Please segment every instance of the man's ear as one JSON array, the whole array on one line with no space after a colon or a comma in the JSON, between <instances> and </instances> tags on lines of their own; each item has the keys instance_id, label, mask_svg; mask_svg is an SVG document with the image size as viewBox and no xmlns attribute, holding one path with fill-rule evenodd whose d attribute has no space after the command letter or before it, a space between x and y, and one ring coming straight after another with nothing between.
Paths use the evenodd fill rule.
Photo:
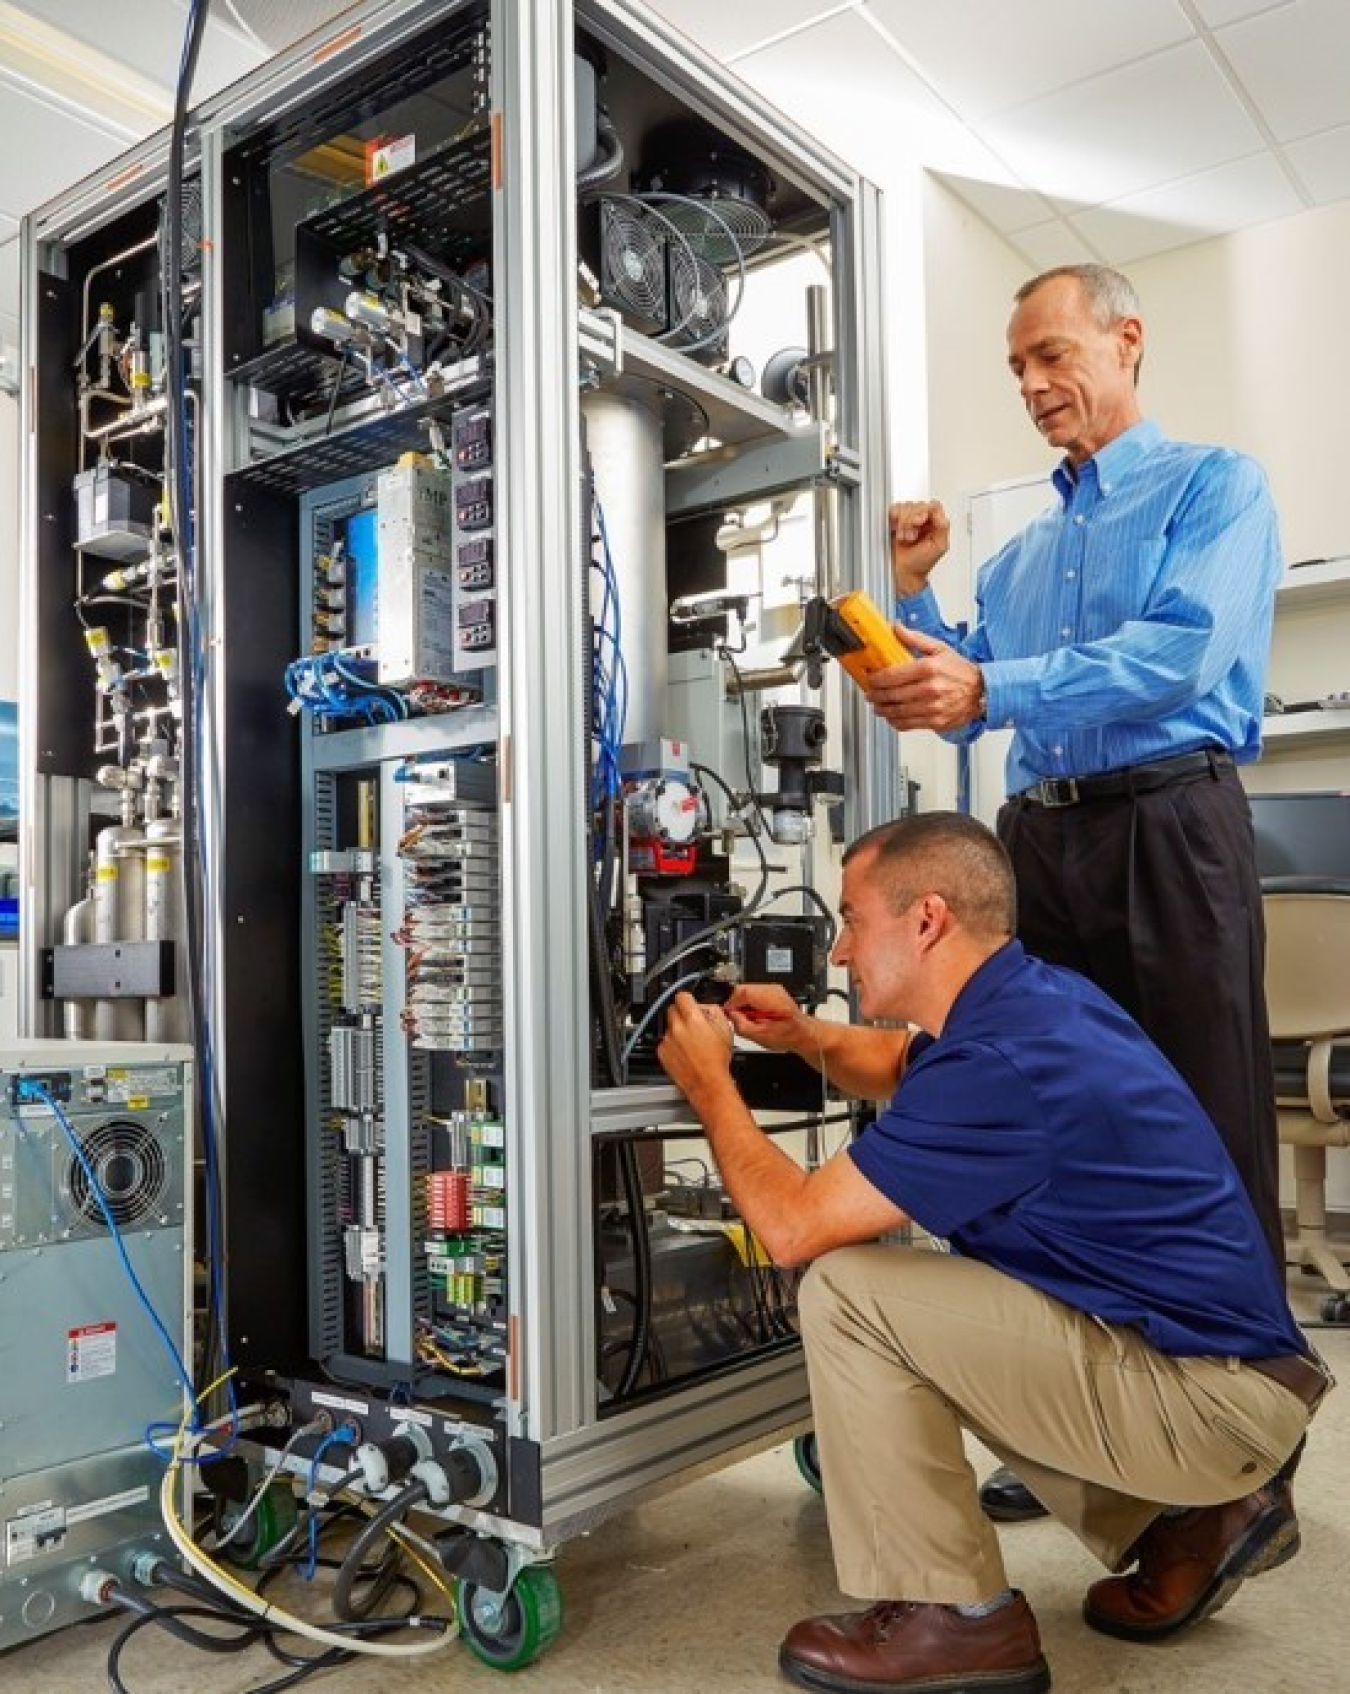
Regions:
<instances>
[{"instance_id":1,"label":"man's ear","mask_svg":"<svg viewBox=\"0 0 1350 1694\"><path fill-rule=\"evenodd\" d=\"M1128 316L1120 320L1117 331L1121 339L1123 361L1130 368L1136 369L1142 361L1144 334L1142 320L1136 316Z\"/></svg>"},{"instance_id":2,"label":"man's ear","mask_svg":"<svg viewBox=\"0 0 1350 1694\"><path fill-rule=\"evenodd\" d=\"M945 935L950 927L951 913L948 904L940 894L933 892L921 897L918 936L920 944L926 947L933 945Z\"/></svg>"}]
</instances>

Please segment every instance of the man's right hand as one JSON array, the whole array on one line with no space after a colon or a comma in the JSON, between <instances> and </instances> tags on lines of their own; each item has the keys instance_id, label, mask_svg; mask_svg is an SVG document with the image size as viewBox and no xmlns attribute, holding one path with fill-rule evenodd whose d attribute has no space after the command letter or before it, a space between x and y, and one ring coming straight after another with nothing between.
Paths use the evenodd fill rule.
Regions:
<instances>
[{"instance_id":1,"label":"man's right hand","mask_svg":"<svg viewBox=\"0 0 1350 1694\"><path fill-rule=\"evenodd\" d=\"M721 1008L737 1033L772 1051L797 1051L806 1039L811 1019L780 984L743 984L736 988Z\"/></svg>"},{"instance_id":2,"label":"man's right hand","mask_svg":"<svg viewBox=\"0 0 1350 1694\"><path fill-rule=\"evenodd\" d=\"M939 501L899 501L892 504L889 513L892 576L897 596L906 597L922 591L933 568L950 548L950 520Z\"/></svg>"}]
</instances>

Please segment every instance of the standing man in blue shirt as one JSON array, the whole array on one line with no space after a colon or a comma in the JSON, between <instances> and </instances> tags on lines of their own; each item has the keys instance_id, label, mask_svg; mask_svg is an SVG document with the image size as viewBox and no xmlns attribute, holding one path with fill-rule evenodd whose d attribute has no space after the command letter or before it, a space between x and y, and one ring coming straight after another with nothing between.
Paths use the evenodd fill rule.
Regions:
<instances>
[{"instance_id":1,"label":"standing man in blue shirt","mask_svg":"<svg viewBox=\"0 0 1350 1694\"><path fill-rule=\"evenodd\" d=\"M1053 475L1055 502L981 569L975 621L965 636L945 625L927 579L949 547L949 521L938 502L902 502L891 510L892 560L899 624L919 662L881 674L871 692L875 709L898 730L928 728L968 741L988 727L1013 729L999 830L1018 878L1019 937L1034 955L1084 972L1130 1012L1179 1069L1215 1122L1250 1196L1276 1263L1285 1263L1278 1191L1278 1137L1264 988L1264 930L1249 808L1235 767L1258 757L1275 588L1283 570L1275 513L1261 468L1232 449L1172 442L1141 416L1136 388L1145 335L1129 280L1105 267L1084 264L1048 271L1020 288L1008 328L1008 361L1033 424L1064 457ZM1018 1517L1037 1510L1010 1478L998 1477L988 1495L990 1509Z\"/></svg>"},{"instance_id":2,"label":"standing man in blue shirt","mask_svg":"<svg viewBox=\"0 0 1350 1694\"><path fill-rule=\"evenodd\" d=\"M740 986L722 1011L677 997L658 1056L704 1126L729 1195L776 1262L813 1262L798 1295L828 1516L840 1587L873 1603L859 1613L800 1621L781 1644L780 1666L809 1689L930 1691L956 1686L1035 1694L1051 1686L1033 1615L1007 1582L995 1531L982 1513L961 1438L968 1429L1028 1477L1051 1510L1115 1573L1089 1588L1083 1611L1089 1626L1130 1640L1161 1641L1196 1623L1296 1550L1297 1525L1284 1490L1266 1485L1299 1440L1329 1380L1298 1332L1248 1198L1214 1128L1178 1074L1119 1006L1079 974L1034 961L1016 940L1012 868L993 834L970 817L930 812L865 834L845 855L837 963L848 966L861 1016L893 1027L852 1027L808 1017L779 986ZM849 1095L891 1101L872 1126L816 1170L805 1171L758 1127L730 1074L732 1031L806 1059ZM876 1242L911 1218L952 1246L949 1255Z\"/></svg>"}]
</instances>

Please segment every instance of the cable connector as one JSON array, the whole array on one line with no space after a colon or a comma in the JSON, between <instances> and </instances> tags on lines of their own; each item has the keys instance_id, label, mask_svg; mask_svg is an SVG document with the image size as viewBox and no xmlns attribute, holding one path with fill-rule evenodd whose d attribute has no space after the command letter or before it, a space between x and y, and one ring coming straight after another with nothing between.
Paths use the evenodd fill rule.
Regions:
<instances>
[{"instance_id":1,"label":"cable connector","mask_svg":"<svg viewBox=\"0 0 1350 1694\"><path fill-rule=\"evenodd\" d=\"M132 1579L141 1587L153 1587L162 1585L163 1573L171 1567L161 1554L148 1550L134 1554L130 1568Z\"/></svg>"},{"instance_id":2,"label":"cable connector","mask_svg":"<svg viewBox=\"0 0 1350 1694\"><path fill-rule=\"evenodd\" d=\"M393 1435L384 1441L363 1443L356 1451L356 1464L361 1470L366 1491L372 1495L382 1494L391 1486L411 1474L418 1463L432 1458L432 1446L426 1431L417 1424L405 1423L397 1427Z\"/></svg>"},{"instance_id":3,"label":"cable connector","mask_svg":"<svg viewBox=\"0 0 1350 1694\"><path fill-rule=\"evenodd\" d=\"M84 1573L79 1584L79 1596L86 1604L103 1607L110 1605L119 1586L118 1580L114 1574L104 1569L94 1568Z\"/></svg>"}]
</instances>

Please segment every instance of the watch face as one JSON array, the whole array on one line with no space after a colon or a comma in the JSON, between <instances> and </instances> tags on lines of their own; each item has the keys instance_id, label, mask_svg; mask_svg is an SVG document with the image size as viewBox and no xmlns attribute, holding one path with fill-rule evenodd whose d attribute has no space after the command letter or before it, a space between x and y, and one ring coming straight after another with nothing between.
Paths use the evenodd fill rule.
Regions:
<instances>
[{"instance_id":1,"label":"watch face","mask_svg":"<svg viewBox=\"0 0 1350 1694\"><path fill-rule=\"evenodd\" d=\"M730 379L746 389L753 389L756 379L755 368L749 359L742 355L732 359L727 368L727 374Z\"/></svg>"}]
</instances>

